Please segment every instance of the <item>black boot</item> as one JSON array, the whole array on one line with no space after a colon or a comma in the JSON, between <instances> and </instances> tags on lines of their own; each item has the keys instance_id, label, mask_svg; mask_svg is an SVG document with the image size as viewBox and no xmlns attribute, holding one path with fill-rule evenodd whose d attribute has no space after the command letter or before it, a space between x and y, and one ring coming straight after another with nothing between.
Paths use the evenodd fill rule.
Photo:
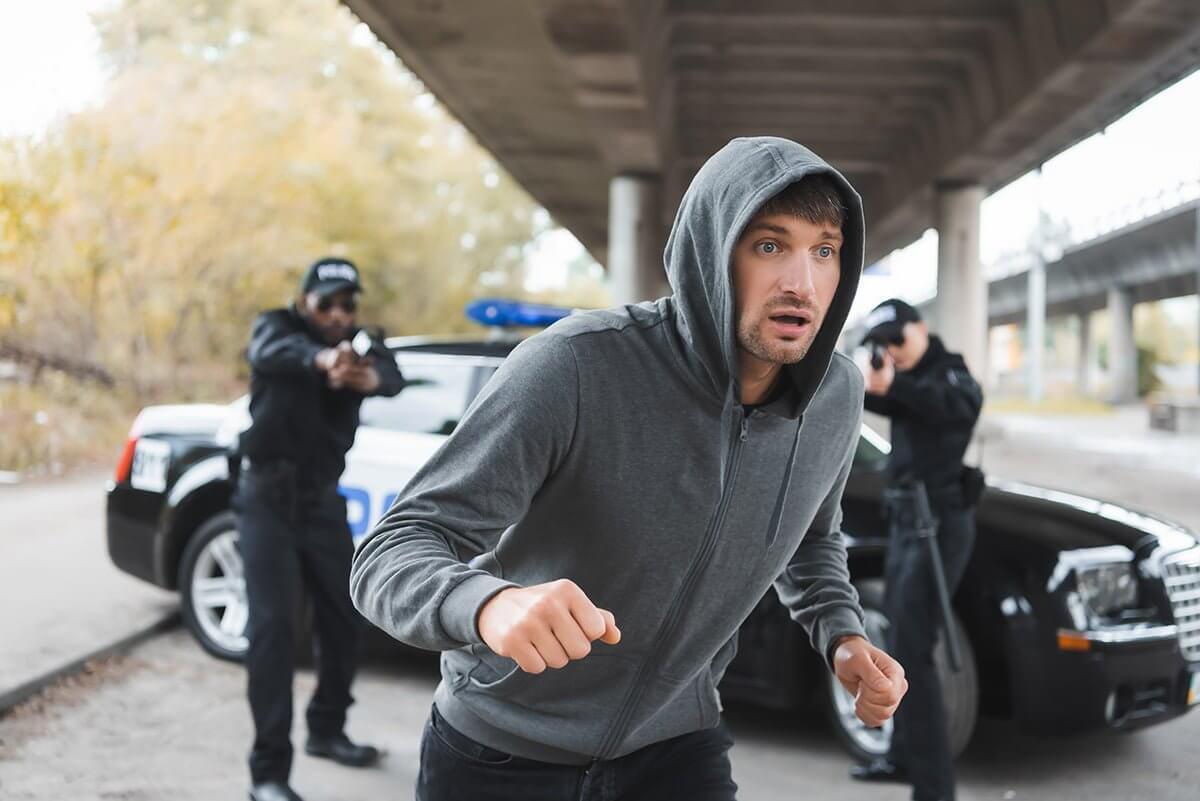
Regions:
<instances>
[{"instance_id":1,"label":"black boot","mask_svg":"<svg viewBox=\"0 0 1200 801\"><path fill-rule=\"evenodd\" d=\"M885 757L879 757L864 765L855 765L850 768L850 777L856 780L867 782L885 782L906 784L910 782L907 772L903 767L892 762Z\"/></svg>"},{"instance_id":2,"label":"black boot","mask_svg":"<svg viewBox=\"0 0 1200 801\"><path fill-rule=\"evenodd\" d=\"M354 767L365 767L375 764L380 758L380 751L372 746L354 744L343 732L331 737L326 737L310 734L307 740L305 750L307 754L318 757L330 759L344 765Z\"/></svg>"},{"instance_id":3,"label":"black boot","mask_svg":"<svg viewBox=\"0 0 1200 801\"><path fill-rule=\"evenodd\" d=\"M292 790L285 781L269 781L253 785L249 795L251 801L302 801L301 797Z\"/></svg>"}]
</instances>

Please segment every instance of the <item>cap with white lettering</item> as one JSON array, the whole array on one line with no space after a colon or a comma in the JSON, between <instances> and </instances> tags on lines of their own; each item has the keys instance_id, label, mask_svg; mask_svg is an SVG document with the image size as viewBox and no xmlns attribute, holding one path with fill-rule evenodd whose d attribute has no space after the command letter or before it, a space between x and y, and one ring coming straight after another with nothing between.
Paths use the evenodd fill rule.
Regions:
<instances>
[{"instance_id":1,"label":"cap with white lettering","mask_svg":"<svg viewBox=\"0 0 1200 801\"><path fill-rule=\"evenodd\" d=\"M903 342L903 328L907 323L920 321L921 317L916 309L904 301L894 298L882 302L869 313L863 324L867 331L862 340L862 345L872 341L882 344Z\"/></svg>"},{"instance_id":2,"label":"cap with white lettering","mask_svg":"<svg viewBox=\"0 0 1200 801\"><path fill-rule=\"evenodd\" d=\"M301 293L314 292L321 296L326 296L335 292L346 290L357 292L363 292L357 267L349 260L338 258L323 258L310 265L301 283Z\"/></svg>"}]
</instances>

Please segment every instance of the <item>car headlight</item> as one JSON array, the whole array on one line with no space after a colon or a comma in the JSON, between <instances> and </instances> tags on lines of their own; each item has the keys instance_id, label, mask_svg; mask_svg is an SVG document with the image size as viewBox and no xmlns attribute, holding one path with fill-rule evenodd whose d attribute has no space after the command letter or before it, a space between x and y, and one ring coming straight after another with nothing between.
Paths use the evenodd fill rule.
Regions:
<instances>
[{"instance_id":1,"label":"car headlight","mask_svg":"<svg viewBox=\"0 0 1200 801\"><path fill-rule=\"evenodd\" d=\"M1138 598L1136 577L1131 564L1106 564L1077 568L1077 588L1082 599L1093 614L1099 617L1109 617L1120 610L1136 607Z\"/></svg>"}]
</instances>

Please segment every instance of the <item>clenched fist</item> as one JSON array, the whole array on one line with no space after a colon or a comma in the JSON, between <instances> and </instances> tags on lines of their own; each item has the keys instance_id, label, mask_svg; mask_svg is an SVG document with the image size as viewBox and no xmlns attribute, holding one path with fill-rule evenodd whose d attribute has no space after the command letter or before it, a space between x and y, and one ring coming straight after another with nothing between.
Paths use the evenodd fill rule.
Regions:
<instances>
[{"instance_id":1,"label":"clenched fist","mask_svg":"<svg viewBox=\"0 0 1200 801\"><path fill-rule=\"evenodd\" d=\"M508 588L495 595L481 608L478 618L478 630L485 644L496 654L515 660L522 670L537 675L548 667L557 669L590 654L592 642L597 640L610 645L618 643L621 636L612 613L595 606L577 585L566 579L524 588Z\"/></svg>"},{"instance_id":2,"label":"clenched fist","mask_svg":"<svg viewBox=\"0 0 1200 801\"><path fill-rule=\"evenodd\" d=\"M876 727L881 725L894 714L908 687L902 666L888 654L858 635L840 639L835 651L834 660L835 675L842 685L856 699L856 715L869 726Z\"/></svg>"}]
</instances>

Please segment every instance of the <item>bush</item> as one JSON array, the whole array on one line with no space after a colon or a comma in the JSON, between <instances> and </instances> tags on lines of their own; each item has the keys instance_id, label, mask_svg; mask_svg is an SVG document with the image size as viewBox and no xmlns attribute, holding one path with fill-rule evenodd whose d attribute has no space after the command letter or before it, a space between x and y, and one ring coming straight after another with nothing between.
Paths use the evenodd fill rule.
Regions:
<instances>
[{"instance_id":1,"label":"bush","mask_svg":"<svg viewBox=\"0 0 1200 801\"><path fill-rule=\"evenodd\" d=\"M84 464L113 464L137 409L136 403L117 394L60 374L47 374L35 384L19 383L0 384L0 469L40 474L56 473Z\"/></svg>"}]
</instances>

